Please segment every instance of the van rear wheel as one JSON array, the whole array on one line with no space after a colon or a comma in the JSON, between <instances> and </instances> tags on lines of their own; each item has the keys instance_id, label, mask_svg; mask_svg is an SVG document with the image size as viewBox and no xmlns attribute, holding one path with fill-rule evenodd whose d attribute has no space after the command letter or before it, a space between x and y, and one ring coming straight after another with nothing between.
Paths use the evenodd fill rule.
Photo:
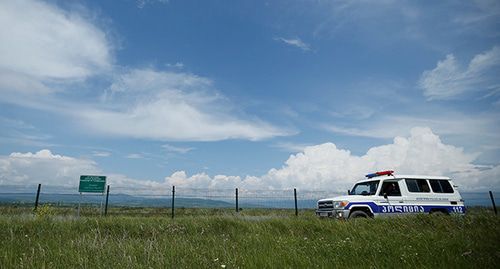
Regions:
<instances>
[{"instance_id":1,"label":"van rear wheel","mask_svg":"<svg viewBox=\"0 0 500 269\"><path fill-rule=\"evenodd\" d=\"M449 215L447 214L449 213L442 210L438 209L434 209L429 212L430 215L438 216L442 216Z\"/></svg>"},{"instance_id":2,"label":"van rear wheel","mask_svg":"<svg viewBox=\"0 0 500 269\"><path fill-rule=\"evenodd\" d=\"M355 211L350 214L349 219L360 218L367 218L369 217L365 212L361 211Z\"/></svg>"}]
</instances>

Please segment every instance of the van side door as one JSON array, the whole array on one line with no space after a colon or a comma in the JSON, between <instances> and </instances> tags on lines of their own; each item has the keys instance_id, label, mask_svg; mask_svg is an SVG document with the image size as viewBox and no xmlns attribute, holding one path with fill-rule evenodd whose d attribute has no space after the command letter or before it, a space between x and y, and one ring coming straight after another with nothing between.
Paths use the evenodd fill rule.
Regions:
<instances>
[{"instance_id":1,"label":"van side door","mask_svg":"<svg viewBox=\"0 0 500 269\"><path fill-rule=\"evenodd\" d=\"M399 210L404 201L399 180L387 180L383 182L379 192L377 198L376 198L379 210L379 216L394 216L399 213L403 213L402 210Z\"/></svg>"}]
</instances>

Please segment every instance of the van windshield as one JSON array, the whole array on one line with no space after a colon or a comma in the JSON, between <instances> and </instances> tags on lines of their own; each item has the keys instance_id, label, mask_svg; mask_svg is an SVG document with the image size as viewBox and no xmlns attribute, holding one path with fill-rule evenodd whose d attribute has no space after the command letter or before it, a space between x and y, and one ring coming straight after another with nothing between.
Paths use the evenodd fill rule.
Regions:
<instances>
[{"instance_id":1,"label":"van windshield","mask_svg":"<svg viewBox=\"0 0 500 269\"><path fill-rule=\"evenodd\" d=\"M375 195L376 192L378 187L379 181L380 180L374 180L376 181L371 181L359 183L356 184L350 193L350 195Z\"/></svg>"}]
</instances>

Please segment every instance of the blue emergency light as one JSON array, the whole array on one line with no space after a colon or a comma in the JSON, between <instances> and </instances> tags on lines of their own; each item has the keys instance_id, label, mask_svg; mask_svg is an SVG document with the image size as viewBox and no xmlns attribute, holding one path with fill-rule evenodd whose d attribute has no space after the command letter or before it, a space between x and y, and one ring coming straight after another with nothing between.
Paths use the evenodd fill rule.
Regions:
<instances>
[{"instance_id":1,"label":"blue emergency light","mask_svg":"<svg viewBox=\"0 0 500 269\"><path fill-rule=\"evenodd\" d=\"M391 170L386 170L388 171L381 171L369 174L368 174L364 177L371 178L376 177L384 175L391 175L395 172Z\"/></svg>"}]
</instances>

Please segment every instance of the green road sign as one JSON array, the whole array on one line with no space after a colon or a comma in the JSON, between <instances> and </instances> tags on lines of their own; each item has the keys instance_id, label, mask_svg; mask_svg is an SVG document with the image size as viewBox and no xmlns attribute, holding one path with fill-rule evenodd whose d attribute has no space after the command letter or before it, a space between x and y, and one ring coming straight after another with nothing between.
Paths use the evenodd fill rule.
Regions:
<instances>
[{"instance_id":1,"label":"green road sign","mask_svg":"<svg viewBox=\"0 0 500 269\"><path fill-rule=\"evenodd\" d=\"M79 188L79 192L101 193L105 191L106 180L106 176L81 175L80 178Z\"/></svg>"}]
</instances>

